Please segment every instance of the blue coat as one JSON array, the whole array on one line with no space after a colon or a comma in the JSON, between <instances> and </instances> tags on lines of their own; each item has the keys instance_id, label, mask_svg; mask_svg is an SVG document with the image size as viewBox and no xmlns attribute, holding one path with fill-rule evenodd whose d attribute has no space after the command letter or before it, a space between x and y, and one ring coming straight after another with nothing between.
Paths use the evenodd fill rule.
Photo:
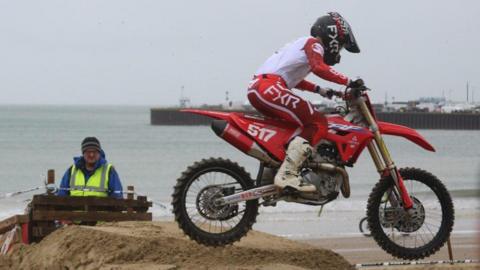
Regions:
<instances>
[{"instance_id":1,"label":"blue coat","mask_svg":"<svg viewBox=\"0 0 480 270\"><path fill-rule=\"evenodd\" d=\"M109 174L108 189L108 193L109 197L118 198L123 198L122 190L123 190L121 182L119 177L116 171L112 165ZM105 154L102 149L100 158L95 165L95 170L91 171L87 171L85 167L85 161L83 156L78 157L74 157L74 163L77 168L81 169L84 175L86 181L93 175L94 171L103 165L107 163L105 158ZM64 190L70 188L70 184L71 170L72 166L68 168L63 177L60 186L60 188L57 193L58 196L70 196L70 190Z\"/></svg>"}]
</instances>

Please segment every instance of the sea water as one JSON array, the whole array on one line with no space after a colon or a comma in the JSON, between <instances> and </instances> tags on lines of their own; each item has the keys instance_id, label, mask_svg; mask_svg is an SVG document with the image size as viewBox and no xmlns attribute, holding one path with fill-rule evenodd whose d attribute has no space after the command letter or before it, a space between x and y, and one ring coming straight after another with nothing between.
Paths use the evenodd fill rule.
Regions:
<instances>
[{"instance_id":1,"label":"sea water","mask_svg":"<svg viewBox=\"0 0 480 270\"><path fill-rule=\"evenodd\" d=\"M176 180L187 167L202 158L217 157L229 158L239 163L255 178L258 168L258 161L240 152L215 135L208 126L150 126L150 112L148 107L84 106L10 106L2 105L0 109L0 219L22 212L25 205L35 192L2 199L2 194L42 186L48 169L55 169L57 185L75 156L80 155L80 143L85 136L95 136L100 140L108 161L114 165L119 174L124 187L132 184L137 192L145 195L155 202L152 209L155 219L173 219L170 206L171 196ZM480 209L479 187L480 163L480 131L436 130L418 130L435 148L437 152L429 152L402 138L386 136L386 142L396 164L400 167L418 167L429 171L442 180L453 196L457 219L455 230L459 232L478 230L478 220ZM279 203L277 207L261 207L256 229L298 238L356 234L358 221L364 216L368 195L379 177L366 150L353 168L349 168L352 197L348 199L340 198L326 205L320 217L318 217L319 207L288 203Z\"/></svg>"}]
</instances>

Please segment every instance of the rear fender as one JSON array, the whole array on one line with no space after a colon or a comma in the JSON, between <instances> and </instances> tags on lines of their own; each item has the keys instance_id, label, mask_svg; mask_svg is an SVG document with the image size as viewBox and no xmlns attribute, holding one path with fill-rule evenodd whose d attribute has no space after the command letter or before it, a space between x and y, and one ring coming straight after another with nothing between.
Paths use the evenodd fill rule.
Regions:
<instances>
[{"instance_id":1,"label":"rear fender","mask_svg":"<svg viewBox=\"0 0 480 270\"><path fill-rule=\"evenodd\" d=\"M182 112L191 113L205 116L216 119L226 120L228 121L231 117L231 113L222 112L216 111L200 110L196 109L184 109L180 111Z\"/></svg>"},{"instance_id":2,"label":"rear fender","mask_svg":"<svg viewBox=\"0 0 480 270\"><path fill-rule=\"evenodd\" d=\"M434 148L426 139L415 130L405 126L393 124L391 123L378 121L377 123L379 127L380 133L387 135L400 136L405 138L416 144L429 151L435 152Z\"/></svg>"}]
</instances>

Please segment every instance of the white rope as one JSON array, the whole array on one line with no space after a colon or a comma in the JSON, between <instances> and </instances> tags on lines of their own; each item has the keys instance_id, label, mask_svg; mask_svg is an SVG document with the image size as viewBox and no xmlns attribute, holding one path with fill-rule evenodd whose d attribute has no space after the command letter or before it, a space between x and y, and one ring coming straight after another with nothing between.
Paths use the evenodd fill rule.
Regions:
<instances>
[{"instance_id":1,"label":"white rope","mask_svg":"<svg viewBox=\"0 0 480 270\"><path fill-rule=\"evenodd\" d=\"M75 188L54 188L56 189L52 191L54 192L57 190L71 191L72 190L80 190L85 192L92 191L96 191L91 189L85 188L81 189ZM147 199L149 200L154 204L160 207L165 210L168 210L167 204L162 202L157 201L153 200L151 197ZM115 193L121 193L128 194L132 193L138 196L142 196L147 197L146 195L136 192L132 192L128 190L124 191L126 190L121 191L117 190L118 191L110 191L108 192Z\"/></svg>"},{"instance_id":2,"label":"white rope","mask_svg":"<svg viewBox=\"0 0 480 270\"><path fill-rule=\"evenodd\" d=\"M46 189L48 191L52 193L54 193L59 190L64 191L80 190L85 192L94 191L98 191L93 189L85 188L81 189L75 188L62 188L58 187L58 188L53 184L46 184L45 186L41 186L25 190L13 192L10 193L0 194L0 199L4 199L20 195L26 193L31 192L42 189ZM150 201L157 206L165 210L168 210L168 203L161 202L153 200L154 199L149 198ZM127 194L132 193L138 196L143 196L147 197L147 196L136 192L132 192L128 190L126 191L121 190L118 190L114 191L108 191L111 193L121 194L123 193Z\"/></svg>"},{"instance_id":3,"label":"white rope","mask_svg":"<svg viewBox=\"0 0 480 270\"><path fill-rule=\"evenodd\" d=\"M160 207L165 210L168 210L167 204L166 204L162 202L156 201L150 198L149 199L151 202L152 200L152 203ZM143 196L147 197L145 195L135 192L132 193L138 196ZM128 190L127 193L129 192Z\"/></svg>"},{"instance_id":4,"label":"white rope","mask_svg":"<svg viewBox=\"0 0 480 270\"><path fill-rule=\"evenodd\" d=\"M38 186L40 187L37 187L25 190L13 192L10 193L0 194L0 199L4 199L20 195L26 193L38 190L46 187L42 186Z\"/></svg>"},{"instance_id":5,"label":"white rope","mask_svg":"<svg viewBox=\"0 0 480 270\"><path fill-rule=\"evenodd\" d=\"M426 265L445 264L449 264L470 263L479 263L480 261L478 260L464 259L466 260L454 260L426 261L410 261L404 262L406 261L396 262L385 262L371 263L355 264L355 268L370 267L393 266L408 265Z\"/></svg>"},{"instance_id":6,"label":"white rope","mask_svg":"<svg viewBox=\"0 0 480 270\"><path fill-rule=\"evenodd\" d=\"M55 187L52 191L54 192L58 190L67 191L73 191L71 190L78 191L82 191L86 192L93 191L99 191L95 189L83 188L82 189L76 188L57 188ZM122 193L126 193L128 192L118 190L114 191L110 191L108 190L109 193L117 193L117 194Z\"/></svg>"}]
</instances>

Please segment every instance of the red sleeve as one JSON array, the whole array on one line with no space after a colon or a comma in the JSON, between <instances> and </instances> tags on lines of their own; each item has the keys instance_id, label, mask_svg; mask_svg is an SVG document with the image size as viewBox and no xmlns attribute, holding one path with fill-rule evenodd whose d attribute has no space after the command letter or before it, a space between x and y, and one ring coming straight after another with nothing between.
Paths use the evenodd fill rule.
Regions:
<instances>
[{"instance_id":1,"label":"red sleeve","mask_svg":"<svg viewBox=\"0 0 480 270\"><path fill-rule=\"evenodd\" d=\"M314 92L315 90L316 85L306 80L302 80L301 82L297 84L294 88L307 91Z\"/></svg>"},{"instance_id":2,"label":"red sleeve","mask_svg":"<svg viewBox=\"0 0 480 270\"><path fill-rule=\"evenodd\" d=\"M312 72L321 78L329 81L344 85L347 85L349 81L348 77L336 71L331 67L326 64L323 59L323 52L324 54L323 48L320 43L319 44L315 38L310 38L306 43L304 49L311 68Z\"/></svg>"}]
</instances>

